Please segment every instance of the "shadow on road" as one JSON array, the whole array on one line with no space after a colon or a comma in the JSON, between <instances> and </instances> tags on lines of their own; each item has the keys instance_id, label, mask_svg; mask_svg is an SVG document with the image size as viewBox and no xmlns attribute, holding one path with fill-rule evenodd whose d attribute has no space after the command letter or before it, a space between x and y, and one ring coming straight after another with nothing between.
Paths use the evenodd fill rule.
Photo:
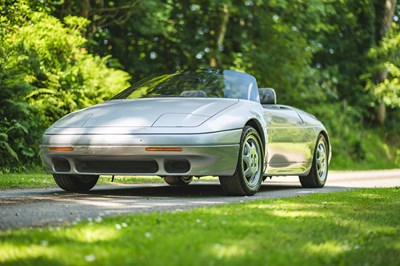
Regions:
<instances>
[{"instance_id":1,"label":"shadow on road","mask_svg":"<svg viewBox=\"0 0 400 266\"><path fill-rule=\"evenodd\" d=\"M226 195L219 184L220 183L209 183L205 184L198 183L194 184L191 184L187 186L170 186L162 184L147 184L130 186L102 187L97 188L85 193L80 193L80 195L103 196L124 196L147 197L151 197L155 198L162 197L180 197L185 198L189 197L191 198L195 197L199 198L226 197L231 197L233 196ZM257 193L276 191L296 188L300 188L300 186L292 184L263 184L259 192ZM70 194L70 193L62 191L60 193Z\"/></svg>"}]
</instances>

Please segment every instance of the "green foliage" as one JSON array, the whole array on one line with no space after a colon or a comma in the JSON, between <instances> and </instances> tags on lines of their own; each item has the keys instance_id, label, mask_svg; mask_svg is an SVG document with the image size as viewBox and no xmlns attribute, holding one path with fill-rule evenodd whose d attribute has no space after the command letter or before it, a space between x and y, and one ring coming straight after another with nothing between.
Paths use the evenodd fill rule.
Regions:
<instances>
[{"instance_id":1,"label":"green foliage","mask_svg":"<svg viewBox=\"0 0 400 266\"><path fill-rule=\"evenodd\" d=\"M313 104L306 109L313 114L324 123L330 135L333 154L330 168L336 170L360 170L375 169L400 168L400 138L395 137L397 128L392 130L371 128L362 123L362 111L349 105L344 101L340 103L322 104ZM391 120L395 118L390 117L389 121L395 128L396 122Z\"/></svg>"},{"instance_id":2,"label":"green foliage","mask_svg":"<svg viewBox=\"0 0 400 266\"><path fill-rule=\"evenodd\" d=\"M372 94L365 94L366 80L359 77L366 75L366 68L372 76L376 63L368 55L372 48L381 45L379 40L382 26L385 6L383 1L375 0L345 0L341 1L327 0L222 1L211 0L185 1L172 0L158 1L119 1L107 0L90 4L91 11L88 15L93 21L95 31L89 34L94 41L90 45L90 49L104 55L111 54L119 60L126 70L136 77L141 78L151 73L177 70L182 68L209 67L215 62L217 67L232 68L248 72L256 76L260 86L269 86L281 91L280 98L283 102L301 107L324 101L347 101L349 105L355 105L366 119L370 119L370 98L392 95L398 91L395 80L389 84L391 89L379 88ZM80 1L68 0L60 8L55 8L57 15L80 14L82 7Z\"/></svg>"},{"instance_id":3,"label":"green foliage","mask_svg":"<svg viewBox=\"0 0 400 266\"><path fill-rule=\"evenodd\" d=\"M374 46L369 52L369 58L376 63L371 70L362 77L367 81L366 90L371 96L370 105L375 106L377 102L382 102L387 106L391 108L400 108L400 25L393 23L390 34L385 38L382 41L379 46ZM379 73L380 72L384 73L380 75L384 75L387 77L383 80L378 80L375 73Z\"/></svg>"},{"instance_id":4,"label":"green foliage","mask_svg":"<svg viewBox=\"0 0 400 266\"><path fill-rule=\"evenodd\" d=\"M217 67L232 68L248 72L256 76L260 86L271 86L282 92L279 97L285 103L303 107L312 102L335 100L345 100L357 104L363 101L364 85L358 81L358 77L363 73L368 59L365 55L374 43L375 35L375 10L371 0L356 1L354 0L340 1L327 0L295 1L282 0L278 1L226 1L204 0L192 2L172 0L166 1L144 1L129 3L122 1L104 1L91 5L93 12L88 15L94 18L95 31L89 34L96 43L91 43L90 49L104 55L111 53L118 59L128 72L139 79L151 73L169 71L183 68L210 67L215 61ZM76 1L69 2L69 13L79 14L80 8ZM113 15L105 15L103 10L114 10ZM59 11L63 17L65 11ZM65 3L61 10L65 10Z\"/></svg>"},{"instance_id":5,"label":"green foliage","mask_svg":"<svg viewBox=\"0 0 400 266\"><path fill-rule=\"evenodd\" d=\"M24 170L24 163L37 161L36 156L39 137L42 130L40 123L42 117L35 107L28 104L24 99L25 95L34 87L22 80L24 73L20 66L16 67L11 66L15 58L22 56L9 48L15 38L9 38L9 34L17 31L20 24L24 23L24 17L30 14L27 5L21 4L18 8L12 5L5 9L1 4L0 13L0 35L2 42L0 49L0 171L12 169L17 170Z\"/></svg>"},{"instance_id":6,"label":"green foliage","mask_svg":"<svg viewBox=\"0 0 400 266\"><path fill-rule=\"evenodd\" d=\"M399 188L382 188L378 189L361 189L335 193L322 193L283 199L260 200L185 211L129 215L105 218L100 216L66 227L54 227L11 230L0 233L0 264L6 265L166 265L224 265L398 265L400 228L398 222L400 218L400 212L394 210L400 209Z\"/></svg>"},{"instance_id":7,"label":"green foliage","mask_svg":"<svg viewBox=\"0 0 400 266\"><path fill-rule=\"evenodd\" d=\"M37 106L41 112L46 114L47 126L62 116L75 110L98 103L103 101L127 86L128 75L121 71L106 68L107 57L102 58L88 54L83 46L87 40L81 34L89 22L84 18L72 17L65 17L65 26L55 18L43 13L35 13L30 20L35 26L25 25L8 38L15 40L10 48L22 53L14 62L14 68L18 65L26 65L24 81L35 87L26 97L29 102Z\"/></svg>"},{"instance_id":8,"label":"green foliage","mask_svg":"<svg viewBox=\"0 0 400 266\"><path fill-rule=\"evenodd\" d=\"M365 159L365 154L366 152L363 148L363 141L361 123L354 123L354 121L359 121L361 117L360 111L350 106L345 102L342 103L313 105L308 108L308 110L321 120L326 126L331 137L331 144L333 151L332 166L334 169L336 161L341 161L340 157L351 162L359 162Z\"/></svg>"},{"instance_id":9,"label":"green foliage","mask_svg":"<svg viewBox=\"0 0 400 266\"><path fill-rule=\"evenodd\" d=\"M336 169L351 169L351 167L357 167L365 158L367 150L365 148L365 144L363 144L364 139L362 126L360 122L353 123L356 121L360 121L362 117L360 111L350 106L344 101L343 103L315 105L309 107L307 110L316 115L326 126L331 137L331 144L333 151L333 155L331 168Z\"/></svg>"},{"instance_id":10,"label":"green foliage","mask_svg":"<svg viewBox=\"0 0 400 266\"><path fill-rule=\"evenodd\" d=\"M107 68L108 57L100 57L88 53L84 47L86 40L83 35L89 22L83 18L69 16L64 19L64 23L42 11L33 11L34 7L29 6L28 1L20 1L11 1L6 9L1 6L0 32L3 44L0 48L0 141L0 171L22 170L26 167L31 168L38 164L38 147L41 135L46 127L62 116L72 111L101 102L112 95L128 86L129 75L123 71Z\"/></svg>"}]
</instances>

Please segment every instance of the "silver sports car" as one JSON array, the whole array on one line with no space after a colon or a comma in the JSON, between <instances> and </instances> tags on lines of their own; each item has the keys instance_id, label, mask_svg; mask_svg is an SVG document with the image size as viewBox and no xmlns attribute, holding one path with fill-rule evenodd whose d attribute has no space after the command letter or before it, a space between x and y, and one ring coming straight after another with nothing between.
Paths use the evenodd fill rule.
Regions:
<instances>
[{"instance_id":1,"label":"silver sports car","mask_svg":"<svg viewBox=\"0 0 400 266\"><path fill-rule=\"evenodd\" d=\"M40 152L45 171L52 174L59 187L68 191L88 191L95 185L100 175L140 175L161 176L169 185L188 185L194 177L218 176L223 190L229 195L253 195L259 190L262 182L268 177L294 175L299 176L302 186L316 188L323 187L327 179L331 150L328 134L324 126L312 115L293 107L276 104L275 90L268 88L259 89L253 76L243 73L227 70L199 70L197 71L182 71L172 74L152 76L141 81L105 102L70 114L57 121L43 135Z\"/></svg>"}]
</instances>

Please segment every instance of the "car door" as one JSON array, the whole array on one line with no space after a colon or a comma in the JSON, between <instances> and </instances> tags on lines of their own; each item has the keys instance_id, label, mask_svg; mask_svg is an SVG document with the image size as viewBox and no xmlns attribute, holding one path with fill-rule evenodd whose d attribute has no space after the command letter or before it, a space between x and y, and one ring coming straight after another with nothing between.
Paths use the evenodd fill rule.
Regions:
<instances>
[{"instance_id":1,"label":"car door","mask_svg":"<svg viewBox=\"0 0 400 266\"><path fill-rule=\"evenodd\" d=\"M306 150L304 146L308 139L306 129L303 121L297 112L291 107L280 105L268 105L264 107L264 112L265 118L268 124L268 154L266 175L271 174L277 175L280 174L284 175L297 174L304 172L306 167L306 163L309 151Z\"/></svg>"}]
</instances>

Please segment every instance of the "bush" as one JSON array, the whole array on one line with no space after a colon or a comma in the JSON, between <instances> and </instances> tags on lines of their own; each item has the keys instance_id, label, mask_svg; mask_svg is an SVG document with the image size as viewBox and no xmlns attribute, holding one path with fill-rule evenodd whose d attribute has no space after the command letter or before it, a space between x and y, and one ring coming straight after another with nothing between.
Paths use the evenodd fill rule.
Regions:
<instances>
[{"instance_id":1,"label":"bush","mask_svg":"<svg viewBox=\"0 0 400 266\"><path fill-rule=\"evenodd\" d=\"M7 9L0 7L1 16L0 25L0 36L3 44L0 48L0 150L0 172L19 171L34 167L39 163L38 154L38 145L42 133L50 124L69 112L101 102L129 86L130 76L125 72L107 67L108 57L100 57L88 53L84 47L86 40L83 35L85 29L89 22L85 19L71 16L64 19L64 23L42 11L34 11L22 0L9 5Z\"/></svg>"}]
</instances>

